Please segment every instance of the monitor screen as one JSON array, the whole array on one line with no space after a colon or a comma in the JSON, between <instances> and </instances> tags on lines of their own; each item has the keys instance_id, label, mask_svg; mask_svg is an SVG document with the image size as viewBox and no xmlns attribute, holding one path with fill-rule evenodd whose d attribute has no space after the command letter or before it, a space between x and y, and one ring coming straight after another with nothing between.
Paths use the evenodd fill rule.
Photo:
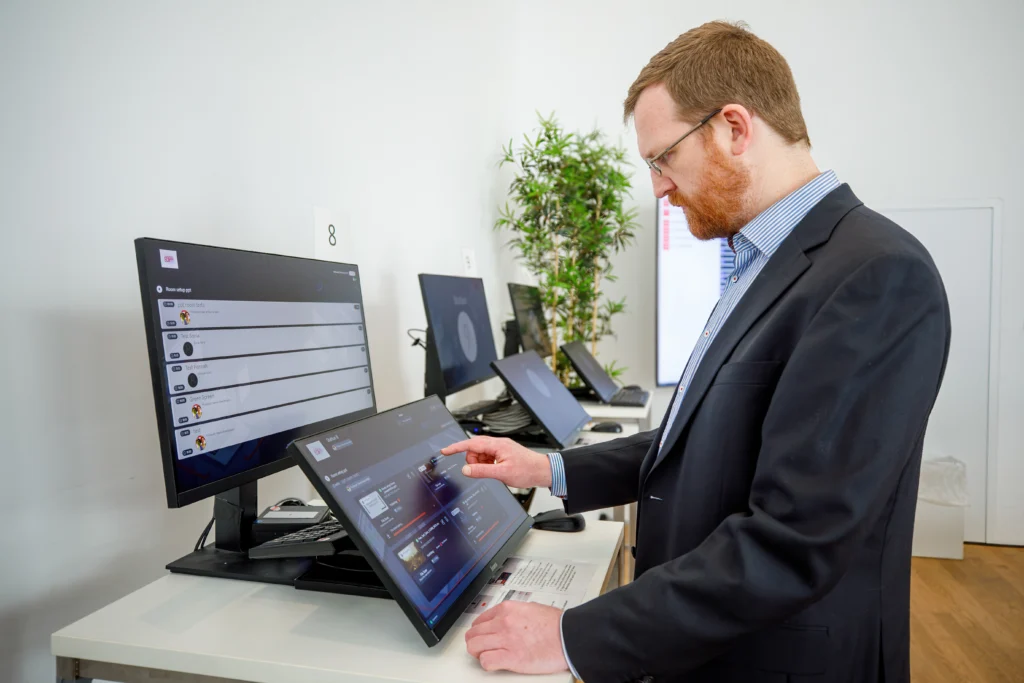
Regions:
<instances>
[{"instance_id":1,"label":"monitor screen","mask_svg":"<svg viewBox=\"0 0 1024 683\"><path fill-rule=\"evenodd\" d=\"M560 348L566 355L577 372L584 381L599 397L603 402L609 403L618 390L616 383L607 373L596 358L592 355L583 342L575 341L564 345Z\"/></svg>"},{"instance_id":2,"label":"monitor screen","mask_svg":"<svg viewBox=\"0 0 1024 683\"><path fill-rule=\"evenodd\" d=\"M288 444L295 438L376 412L357 266L141 238L135 241L159 432L169 506L181 506L248 482L295 464L286 457Z\"/></svg>"},{"instance_id":3,"label":"monitor screen","mask_svg":"<svg viewBox=\"0 0 1024 683\"><path fill-rule=\"evenodd\" d=\"M699 338L735 267L735 254L725 238L700 240L690 232L683 208L672 205L667 196L657 199L656 280L656 377L658 386L671 386L679 382L691 353L693 341Z\"/></svg>"},{"instance_id":4,"label":"monitor screen","mask_svg":"<svg viewBox=\"0 0 1024 683\"><path fill-rule=\"evenodd\" d=\"M453 393L495 376L489 364L497 357L482 279L474 278L421 274L419 278L430 335L437 352L446 390Z\"/></svg>"},{"instance_id":5,"label":"monitor screen","mask_svg":"<svg viewBox=\"0 0 1024 683\"><path fill-rule=\"evenodd\" d=\"M460 472L466 463L465 454L442 456L439 450L467 437L438 397L430 397L376 416L296 441L292 447L295 457L384 583L430 646L438 642L523 538L532 521L506 487L494 479L469 479Z\"/></svg>"},{"instance_id":6,"label":"monitor screen","mask_svg":"<svg viewBox=\"0 0 1024 683\"><path fill-rule=\"evenodd\" d=\"M523 405L556 443L563 448L573 445L582 427L590 421L590 417L544 361L535 352L529 351L494 362L493 367L519 403Z\"/></svg>"},{"instance_id":7,"label":"monitor screen","mask_svg":"<svg viewBox=\"0 0 1024 683\"><path fill-rule=\"evenodd\" d=\"M545 315L539 289L533 286L510 283L508 286L515 316L521 339L523 350L528 351L534 351L543 358L552 355L552 349Z\"/></svg>"}]
</instances>

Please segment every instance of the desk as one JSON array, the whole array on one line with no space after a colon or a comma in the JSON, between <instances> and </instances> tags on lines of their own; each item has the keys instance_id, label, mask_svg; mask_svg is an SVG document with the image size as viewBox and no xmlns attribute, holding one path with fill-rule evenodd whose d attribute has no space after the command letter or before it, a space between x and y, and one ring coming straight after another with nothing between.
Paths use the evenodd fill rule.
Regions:
<instances>
[{"instance_id":1,"label":"desk","mask_svg":"<svg viewBox=\"0 0 1024 683\"><path fill-rule=\"evenodd\" d=\"M631 504L627 506L617 506L610 509L612 520L625 523L624 543L618 559L619 577L619 585L624 585L632 579L634 559L629 549L635 542L635 530L636 504ZM582 432L580 446L597 444L637 434L639 430L637 424L625 423L621 433L594 432L586 431ZM534 515L549 510L564 508L561 500L551 495L548 488L536 488L529 510ZM602 510L584 513L588 524L597 522ZM537 452L546 453L551 451L551 448L533 448ZM625 511L629 508L628 519Z\"/></svg>"},{"instance_id":2,"label":"desk","mask_svg":"<svg viewBox=\"0 0 1024 683\"><path fill-rule=\"evenodd\" d=\"M52 635L51 648L57 659L57 681L69 681L93 678L129 683L158 680L167 683L323 683L397 681L433 683L494 682L496 677L483 671L466 650L464 636L471 620L466 616L437 646L428 649L394 601L296 590L290 587L174 574L162 578ZM516 555L598 564L598 569L585 594L588 601L603 592L623 540L623 526L615 522L593 522L581 533L569 534L531 530ZM572 681L570 673L539 678L530 676L529 681Z\"/></svg>"},{"instance_id":3,"label":"desk","mask_svg":"<svg viewBox=\"0 0 1024 683\"><path fill-rule=\"evenodd\" d=\"M647 431L651 429L651 410L654 395L652 391L644 408L614 406L594 401L579 401L581 405L594 421L615 421L623 425L623 433L612 435L613 438L632 435L640 431ZM618 506L612 509L612 520L626 522L624 548L619 562L620 576L620 585L624 585L633 579L634 560L629 547L635 545L637 506L635 502L626 506ZM587 433L594 436L598 433Z\"/></svg>"},{"instance_id":4,"label":"desk","mask_svg":"<svg viewBox=\"0 0 1024 683\"><path fill-rule=\"evenodd\" d=\"M600 421L632 422L637 424L640 432L651 429L650 421L653 398L652 392L643 408L614 406L594 401L580 399L579 403L593 420Z\"/></svg>"}]
</instances>

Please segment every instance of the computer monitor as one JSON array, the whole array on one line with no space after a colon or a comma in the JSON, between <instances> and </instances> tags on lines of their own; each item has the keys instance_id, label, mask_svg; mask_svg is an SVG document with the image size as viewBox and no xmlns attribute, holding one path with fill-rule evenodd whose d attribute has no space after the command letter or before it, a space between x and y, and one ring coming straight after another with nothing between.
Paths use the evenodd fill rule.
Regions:
<instances>
[{"instance_id":1,"label":"computer monitor","mask_svg":"<svg viewBox=\"0 0 1024 683\"><path fill-rule=\"evenodd\" d=\"M523 351L534 351L543 358L551 356L553 351L548 332L547 324L539 289L533 286L509 283L508 287Z\"/></svg>"},{"instance_id":2,"label":"computer monitor","mask_svg":"<svg viewBox=\"0 0 1024 683\"><path fill-rule=\"evenodd\" d=\"M532 350L496 361L492 365L513 396L530 414L543 429L554 446L565 448L575 444L581 430L592 419L542 359Z\"/></svg>"},{"instance_id":3,"label":"computer monitor","mask_svg":"<svg viewBox=\"0 0 1024 683\"><path fill-rule=\"evenodd\" d=\"M286 454L291 440L376 413L358 267L351 265L153 239L141 238L135 244L168 507L180 507L211 496L222 496L229 519L218 519L216 549L246 552L256 504L255 481L296 464Z\"/></svg>"},{"instance_id":4,"label":"computer monitor","mask_svg":"<svg viewBox=\"0 0 1024 683\"><path fill-rule=\"evenodd\" d=\"M584 343L579 341L575 341L563 345L561 349L565 354L573 367L583 380L594 392L601 401L609 404L619 388L615 381L608 374L586 347Z\"/></svg>"},{"instance_id":5,"label":"computer monitor","mask_svg":"<svg viewBox=\"0 0 1024 683\"><path fill-rule=\"evenodd\" d=\"M439 450L464 439L466 435L438 397L430 397L360 421L297 440L292 447L293 455L375 572L429 646L437 644L522 541L532 521L506 487L496 480L468 478L461 473L466 455L442 456Z\"/></svg>"},{"instance_id":6,"label":"computer monitor","mask_svg":"<svg viewBox=\"0 0 1024 683\"><path fill-rule=\"evenodd\" d=\"M497 355L486 302L483 281L478 278L420 274L419 279L428 325L427 342L427 366L425 395L437 395L442 398L494 377L490 364L497 359Z\"/></svg>"}]
</instances>

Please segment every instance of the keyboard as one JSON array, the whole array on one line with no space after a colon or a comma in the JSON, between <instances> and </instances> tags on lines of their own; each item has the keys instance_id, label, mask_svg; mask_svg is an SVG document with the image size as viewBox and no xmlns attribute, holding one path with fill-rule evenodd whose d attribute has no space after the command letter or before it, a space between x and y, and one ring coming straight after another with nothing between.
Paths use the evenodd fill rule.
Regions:
<instances>
[{"instance_id":1,"label":"keyboard","mask_svg":"<svg viewBox=\"0 0 1024 683\"><path fill-rule=\"evenodd\" d=\"M249 549L250 559L263 559L317 557L334 555L352 545L340 523L334 520L328 520L304 529L284 535Z\"/></svg>"},{"instance_id":2,"label":"keyboard","mask_svg":"<svg viewBox=\"0 0 1024 683\"><path fill-rule=\"evenodd\" d=\"M624 389L619 390L611 399L610 405L622 407L645 407L651 393L640 389Z\"/></svg>"}]
</instances>

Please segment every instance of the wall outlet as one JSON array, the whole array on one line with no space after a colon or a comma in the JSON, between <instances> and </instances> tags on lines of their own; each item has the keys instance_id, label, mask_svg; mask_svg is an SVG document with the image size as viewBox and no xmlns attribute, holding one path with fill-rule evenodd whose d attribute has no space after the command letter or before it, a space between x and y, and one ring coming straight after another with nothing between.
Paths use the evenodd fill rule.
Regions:
<instances>
[{"instance_id":1,"label":"wall outlet","mask_svg":"<svg viewBox=\"0 0 1024 683\"><path fill-rule=\"evenodd\" d=\"M475 277L478 275L477 270L475 250L467 247L462 249L464 272L466 276Z\"/></svg>"}]
</instances>

